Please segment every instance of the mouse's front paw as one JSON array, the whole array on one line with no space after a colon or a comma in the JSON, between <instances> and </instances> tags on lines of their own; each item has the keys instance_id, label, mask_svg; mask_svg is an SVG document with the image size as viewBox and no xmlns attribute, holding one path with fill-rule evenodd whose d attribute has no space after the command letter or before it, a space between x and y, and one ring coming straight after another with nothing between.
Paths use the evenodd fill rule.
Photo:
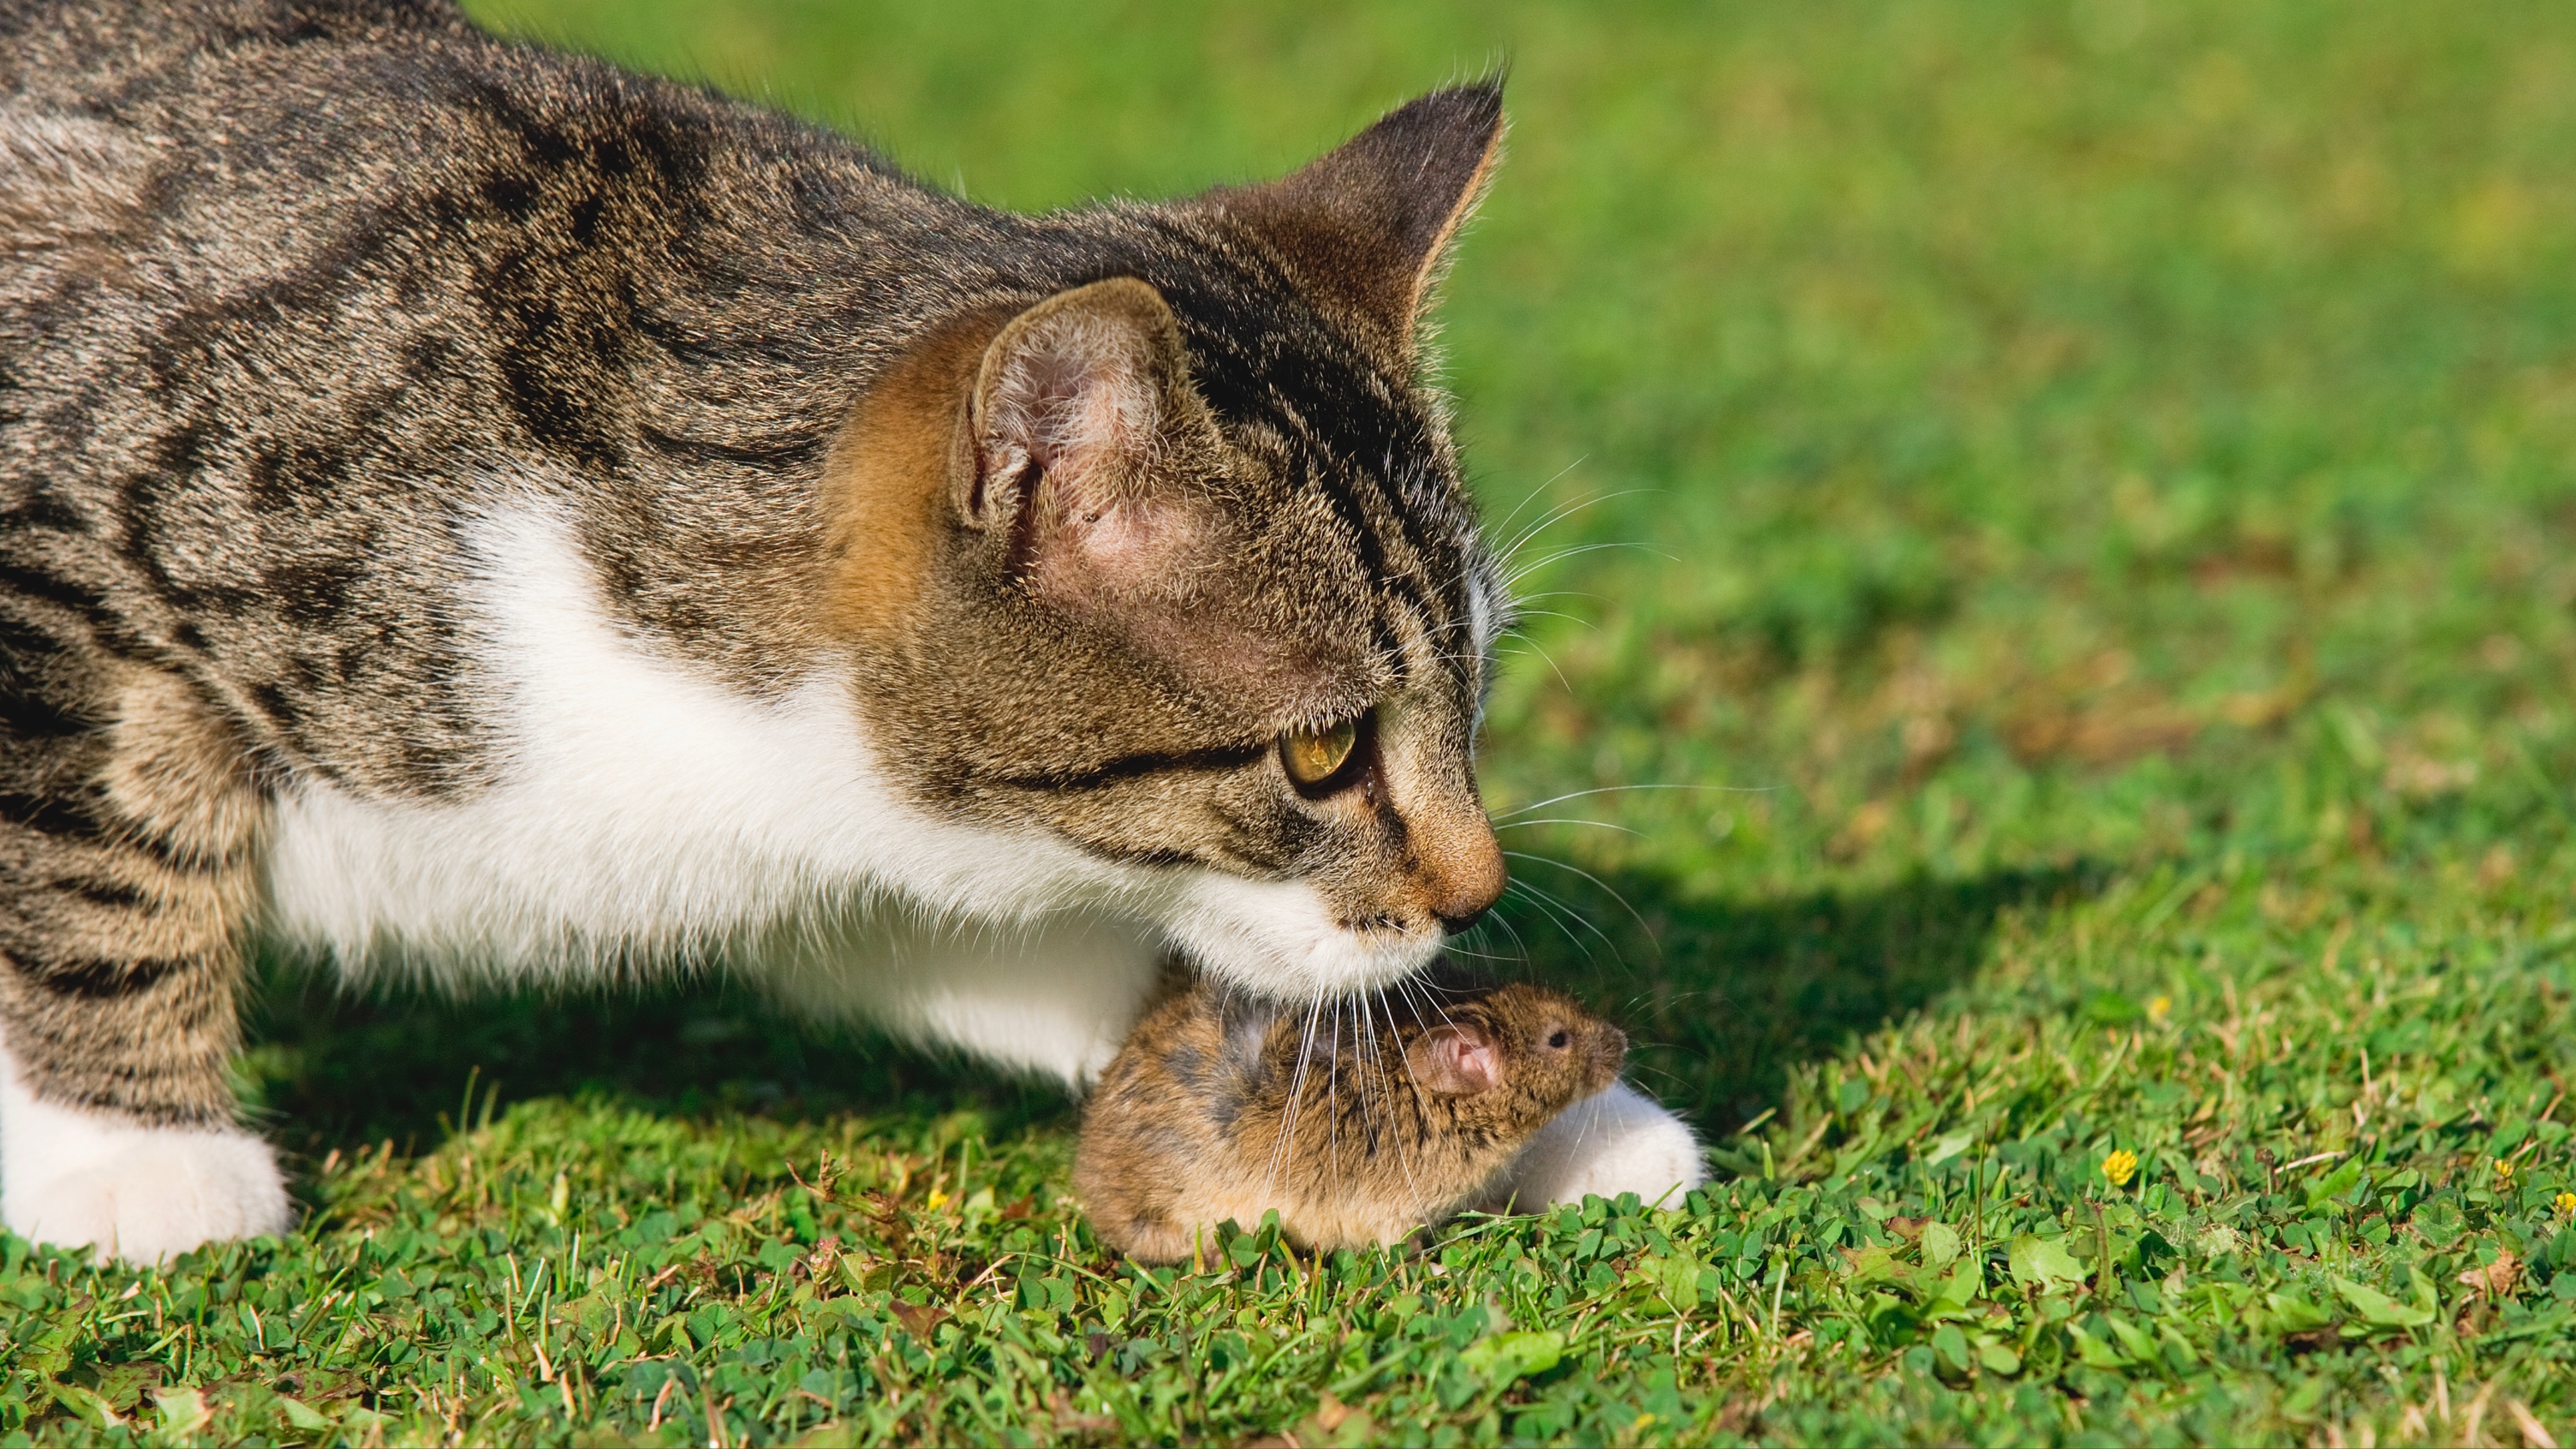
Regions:
<instances>
[{"instance_id":1,"label":"mouse's front paw","mask_svg":"<svg viewBox=\"0 0 2576 1449\"><path fill-rule=\"evenodd\" d=\"M0 1152L6 1158L5 1185L0 1187L0 1213L11 1230L30 1240L66 1246L90 1246L134 1264L159 1262L209 1242L284 1232L293 1225L292 1209L272 1150L265 1142L239 1131L143 1127L40 1106L35 1111L57 1120L32 1125L13 1112Z\"/></svg>"},{"instance_id":2,"label":"mouse's front paw","mask_svg":"<svg viewBox=\"0 0 2576 1449\"><path fill-rule=\"evenodd\" d=\"M1530 1213L1558 1203L1580 1202L1587 1194L1611 1198L1630 1191L1650 1205L1672 1206L1707 1178L1702 1147L1687 1123L1621 1081L1598 1095L1570 1106L1534 1138L1490 1195L1492 1205Z\"/></svg>"}]
</instances>

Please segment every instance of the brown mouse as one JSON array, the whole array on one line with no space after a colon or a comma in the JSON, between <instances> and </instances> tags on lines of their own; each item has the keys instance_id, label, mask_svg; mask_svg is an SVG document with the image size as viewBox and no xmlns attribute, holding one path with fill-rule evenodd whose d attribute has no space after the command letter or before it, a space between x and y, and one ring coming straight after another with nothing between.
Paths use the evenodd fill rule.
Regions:
<instances>
[{"instance_id":1,"label":"brown mouse","mask_svg":"<svg viewBox=\"0 0 2576 1449\"><path fill-rule=\"evenodd\" d=\"M1470 1205L1537 1131L1572 1103L1610 1087L1625 1061L1625 1035L1560 992L1528 984L1470 988L1433 977L1399 991L1307 1008L1258 1000L1203 980L1151 1009L1103 1075L1085 1112L1073 1180L1101 1240L1141 1261L1178 1262L1220 1221L1253 1226L1274 1209L1289 1240L1319 1250L1393 1243Z\"/></svg>"}]
</instances>

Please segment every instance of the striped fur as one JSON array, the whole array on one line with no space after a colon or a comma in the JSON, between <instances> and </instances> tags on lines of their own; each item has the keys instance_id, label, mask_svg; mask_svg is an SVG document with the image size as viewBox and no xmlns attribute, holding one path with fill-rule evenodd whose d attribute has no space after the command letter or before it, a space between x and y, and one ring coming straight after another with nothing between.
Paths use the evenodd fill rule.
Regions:
<instances>
[{"instance_id":1,"label":"striped fur","mask_svg":"<svg viewBox=\"0 0 2576 1449\"><path fill-rule=\"evenodd\" d=\"M348 969L562 975L724 959L826 1009L856 1011L1070 1078L1102 1065L1171 951L1256 994L1378 987L1421 965L1501 888L1500 859L1476 796L1471 747L1503 591L1477 530L1414 324L1499 142L1495 88L1429 95L1290 179L1173 202L1012 217L931 191L839 136L704 92L484 36L442 0L0 0L0 1047L0 1148L10 1223L154 1254L277 1222L265 1150L233 1128L224 1075L244 948L264 934L330 953ZM1281 771L1282 733L1364 716L1365 765L1328 795L1301 794Z\"/></svg>"}]
</instances>

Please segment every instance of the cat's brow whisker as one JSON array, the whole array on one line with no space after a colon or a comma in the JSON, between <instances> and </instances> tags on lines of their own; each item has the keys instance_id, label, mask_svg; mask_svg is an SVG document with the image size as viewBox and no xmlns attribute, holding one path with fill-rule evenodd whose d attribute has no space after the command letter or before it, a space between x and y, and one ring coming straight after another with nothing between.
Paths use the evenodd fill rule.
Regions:
<instances>
[{"instance_id":1,"label":"cat's brow whisker","mask_svg":"<svg viewBox=\"0 0 2576 1449\"><path fill-rule=\"evenodd\" d=\"M1495 556L1506 566L1516 563L1522 554L1548 530L1586 511L1625 497L1656 491L1649 489L1625 489L1579 496L1554 507L1544 516L1534 520L1513 533L1496 551Z\"/></svg>"},{"instance_id":2,"label":"cat's brow whisker","mask_svg":"<svg viewBox=\"0 0 2576 1449\"><path fill-rule=\"evenodd\" d=\"M1578 694L1559 664L1547 650L1535 640L1523 634L1521 638L1528 649L1535 652L1547 663L1569 695Z\"/></svg>"},{"instance_id":3,"label":"cat's brow whisker","mask_svg":"<svg viewBox=\"0 0 2576 1449\"><path fill-rule=\"evenodd\" d=\"M1601 502L1608 501L1605 497L1595 496L1575 500L1551 510L1547 516L1532 522L1501 543L1492 556L1501 578L1507 580L1518 567L1524 555L1551 529ZM1506 598L1511 595L1506 584Z\"/></svg>"},{"instance_id":4,"label":"cat's brow whisker","mask_svg":"<svg viewBox=\"0 0 2576 1449\"><path fill-rule=\"evenodd\" d=\"M1506 588L1516 586L1520 581L1569 559L1593 552L1608 550L1632 549L1664 561L1678 564L1680 560L1647 544L1628 541L1602 541L1579 545L1571 545L1544 556L1518 569L1505 580Z\"/></svg>"},{"instance_id":5,"label":"cat's brow whisker","mask_svg":"<svg viewBox=\"0 0 2576 1449\"><path fill-rule=\"evenodd\" d=\"M1523 608L1515 611L1524 617L1553 617L1567 620L1576 625L1597 631L1599 627L1594 621L1575 615L1556 610Z\"/></svg>"},{"instance_id":6,"label":"cat's brow whisker","mask_svg":"<svg viewBox=\"0 0 2576 1449\"><path fill-rule=\"evenodd\" d=\"M1607 603L1607 597L1586 591L1568 590L1549 590L1515 596L1513 603L1516 611L1524 609L1531 601L1555 598L1575 598Z\"/></svg>"},{"instance_id":7,"label":"cat's brow whisker","mask_svg":"<svg viewBox=\"0 0 2576 1449\"><path fill-rule=\"evenodd\" d=\"M1491 532L1500 532L1509 528L1514 520L1534 502L1548 495L1556 483L1563 479L1589 459L1587 455L1580 455L1542 483L1525 494L1502 519L1491 526Z\"/></svg>"},{"instance_id":8,"label":"cat's brow whisker","mask_svg":"<svg viewBox=\"0 0 2576 1449\"><path fill-rule=\"evenodd\" d=\"M1621 498L1659 491L1640 488L1590 494L1560 505L1516 534L1497 551L1507 563L1517 563L1519 553L1547 529L1584 511Z\"/></svg>"}]
</instances>

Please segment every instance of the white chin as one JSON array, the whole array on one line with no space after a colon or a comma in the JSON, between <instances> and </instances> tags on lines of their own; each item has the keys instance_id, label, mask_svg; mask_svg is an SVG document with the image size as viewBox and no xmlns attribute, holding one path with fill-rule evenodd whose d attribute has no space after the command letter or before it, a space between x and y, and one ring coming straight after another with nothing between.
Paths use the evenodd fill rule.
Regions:
<instances>
[{"instance_id":1,"label":"white chin","mask_svg":"<svg viewBox=\"0 0 2576 1449\"><path fill-rule=\"evenodd\" d=\"M1298 882L1255 882L1207 872L1187 887L1163 921L1171 942L1203 969L1254 993L1283 998L1334 996L1386 986L1428 965L1443 946L1445 935L1436 929L1418 933L1345 930L1312 887Z\"/></svg>"}]
</instances>

